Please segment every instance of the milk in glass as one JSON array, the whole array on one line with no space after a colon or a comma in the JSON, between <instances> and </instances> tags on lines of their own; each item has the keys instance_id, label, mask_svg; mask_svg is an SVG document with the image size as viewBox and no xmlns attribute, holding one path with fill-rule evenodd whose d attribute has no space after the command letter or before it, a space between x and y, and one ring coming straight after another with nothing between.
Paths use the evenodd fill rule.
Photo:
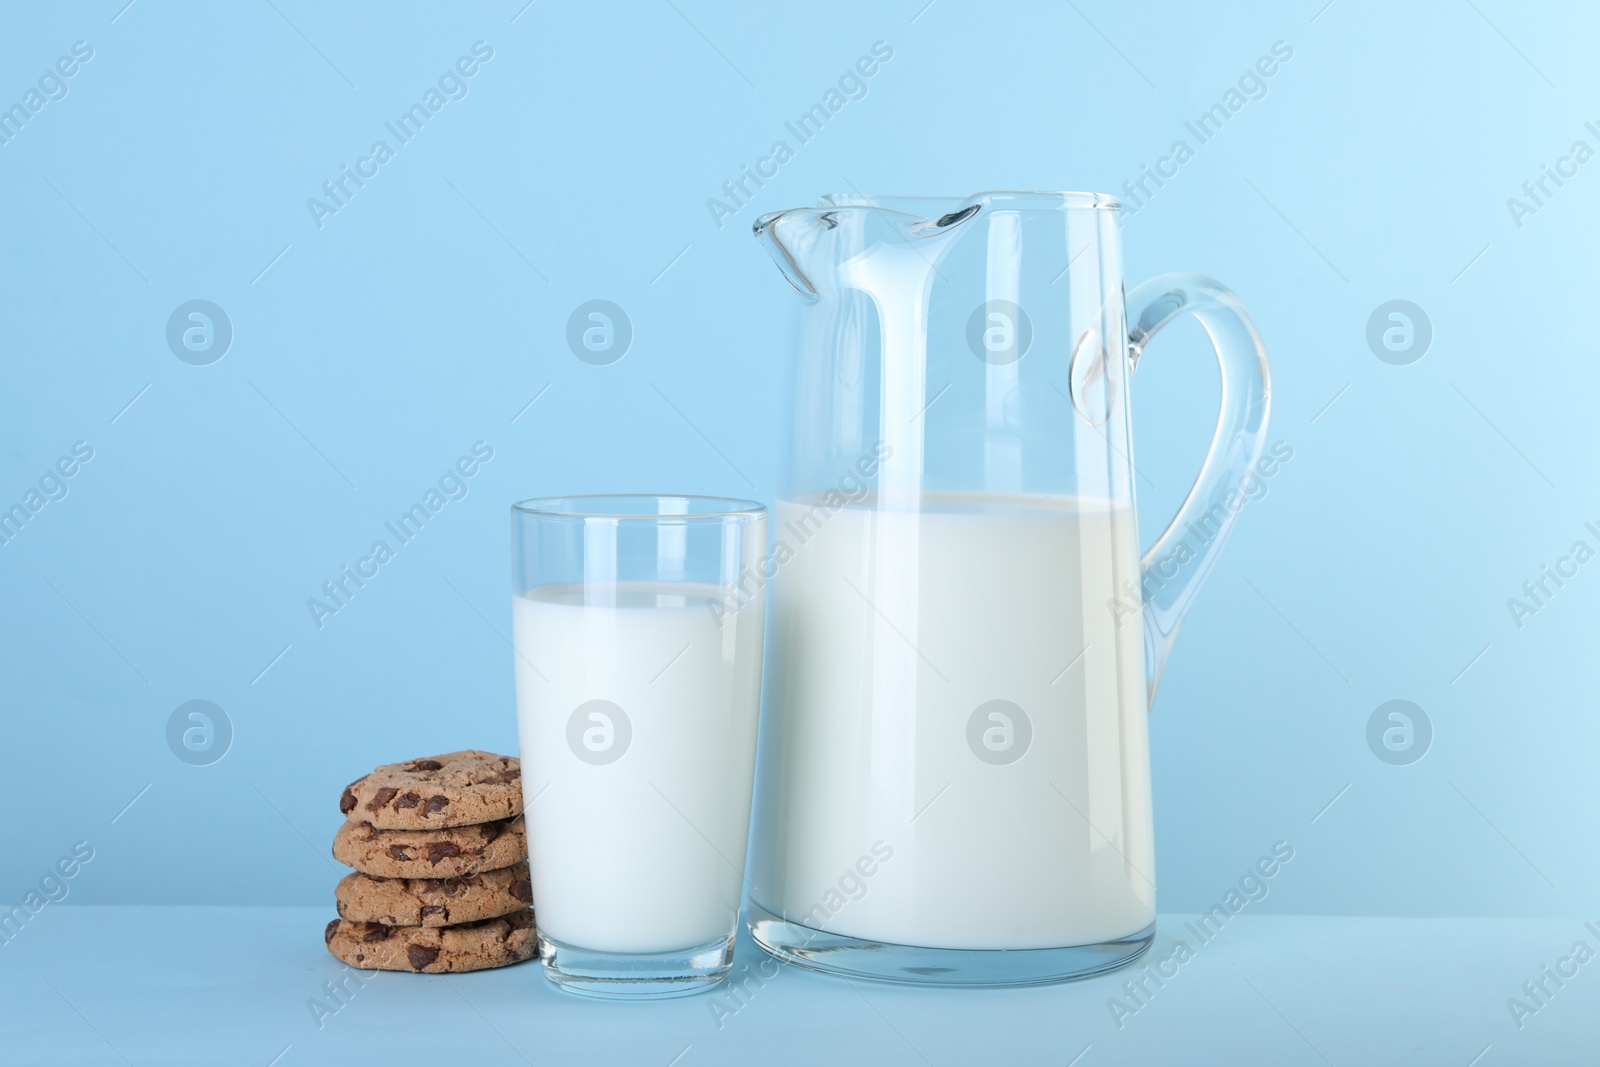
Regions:
<instances>
[{"instance_id":1,"label":"milk in glass","mask_svg":"<svg viewBox=\"0 0 1600 1067\"><path fill-rule=\"evenodd\" d=\"M713 610L725 602L720 587L683 582L624 582L604 587L569 584L541 586L513 599L516 682L534 901L540 931L548 938L594 951L626 953L670 952L728 939L737 921L748 827L761 666L762 600L759 594L737 611Z\"/></svg>"}]
</instances>

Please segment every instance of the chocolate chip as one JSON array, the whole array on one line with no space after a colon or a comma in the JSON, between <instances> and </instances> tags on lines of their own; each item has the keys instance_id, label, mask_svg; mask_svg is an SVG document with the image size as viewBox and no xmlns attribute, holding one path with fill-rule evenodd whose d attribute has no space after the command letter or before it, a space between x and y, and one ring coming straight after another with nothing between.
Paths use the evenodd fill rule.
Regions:
<instances>
[{"instance_id":1,"label":"chocolate chip","mask_svg":"<svg viewBox=\"0 0 1600 1067\"><path fill-rule=\"evenodd\" d=\"M372 799L366 806L367 811L375 811L381 808L396 796L398 789L393 787L384 787L379 789Z\"/></svg>"},{"instance_id":2,"label":"chocolate chip","mask_svg":"<svg viewBox=\"0 0 1600 1067\"><path fill-rule=\"evenodd\" d=\"M421 796L417 793L413 791L401 795L395 803L395 808L397 811L416 807L421 801Z\"/></svg>"},{"instance_id":3,"label":"chocolate chip","mask_svg":"<svg viewBox=\"0 0 1600 1067\"><path fill-rule=\"evenodd\" d=\"M416 760L412 769L419 771L434 771L442 769L442 765L438 760L430 759Z\"/></svg>"},{"instance_id":4,"label":"chocolate chip","mask_svg":"<svg viewBox=\"0 0 1600 1067\"><path fill-rule=\"evenodd\" d=\"M498 776L499 781L507 783L518 780L521 776L521 772L520 767L501 772Z\"/></svg>"},{"instance_id":5,"label":"chocolate chip","mask_svg":"<svg viewBox=\"0 0 1600 1067\"><path fill-rule=\"evenodd\" d=\"M340 920L336 919L329 922L326 927L324 935L325 939L325 944L330 942L338 929L340 925Z\"/></svg>"},{"instance_id":6,"label":"chocolate chip","mask_svg":"<svg viewBox=\"0 0 1600 1067\"><path fill-rule=\"evenodd\" d=\"M428 859L431 865L435 865L445 858L457 857L461 855L461 849L454 842L431 842L428 847Z\"/></svg>"},{"instance_id":7,"label":"chocolate chip","mask_svg":"<svg viewBox=\"0 0 1600 1067\"><path fill-rule=\"evenodd\" d=\"M414 970L420 971L435 961L439 954L440 948L412 944L408 947L407 952L408 959Z\"/></svg>"},{"instance_id":8,"label":"chocolate chip","mask_svg":"<svg viewBox=\"0 0 1600 1067\"><path fill-rule=\"evenodd\" d=\"M408 846L395 844L389 846L387 851L390 857L396 860L404 862L408 862L412 859L408 851Z\"/></svg>"},{"instance_id":9,"label":"chocolate chip","mask_svg":"<svg viewBox=\"0 0 1600 1067\"><path fill-rule=\"evenodd\" d=\"M466 883L464 879L457 877L454 877L443 880L440 884L441 890L448 896L453 897L459 895L466 887Z\"/></svg>"},{"instance_id":10,"label":"chocolate chip","mask_svg":"<svg viewBox=\"0 0 1600 1067\"><path fill-rule=\"evenodd\" d=\"M423 920L435 915L446 915L446 909L444 906L434 905L426 905L421 908L420 914Z\"/></svg>"},{"instance_id":11,"label":"chocolate chip","mask_svg":"<svg viewBox=\"0 0 1600 1067\"><path fill-rule=\"evenodd\" d=\"M532 894L531 883L528 879L512 881L508 889L510 895L525 903L532 903Z\"/></svg>"},{"instance_id":12,"label":"chocolate chip","mask_svg":"<svg viewBox=\"0 0 1600 1067\"><path fill-rule=\"evenodd\" d=\"M505 822L490 822L479 825L479 830L486 844L495 840L505 832Z\"/></svg>"},{"instance_id":13,"label":"chocolate chip","mask_svg":"<svg viewBox=\"0 0 1600 1067\"><path fill-rule=\"evenodd\" d=\"M367 943L387 940L393 932L393 928L382 923L365 923L366 929L362 941Z\"/></svg>"},{"instance_id":14,"label":"chocolate chip","mask_svg":"<svg viewBox=\"0 0 1600 1067\"><path fill-rule=\"evenodd\" d=\"M351 789L347 787L343 792L340 798L339 805L342 814L347 814L355 808L357 804L357 799Z\"/></svg>"},{"instance_id":15,"label":"chocolate chip","mask_svg":"<svg viewBox=\"0 0 1600 1067\"><path fill-rule=\"evenodd\" d=\"M440 795L436 795L428 798L425 803L423 809L424 816L431 815L441 811L448 806L450 802L447 797Z\"/></svg>"}]
</instances>

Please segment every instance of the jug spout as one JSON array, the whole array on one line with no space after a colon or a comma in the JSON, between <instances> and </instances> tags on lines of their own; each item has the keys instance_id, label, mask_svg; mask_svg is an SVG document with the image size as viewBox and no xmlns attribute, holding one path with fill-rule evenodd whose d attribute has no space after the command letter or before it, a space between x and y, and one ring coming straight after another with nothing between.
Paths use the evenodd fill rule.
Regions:
<instances>
[{"instance_id":1,"label":"jug spout","mask_svg":"<svg viewBox=\"0 0 1600 1067\"><path fill-rule=\"evenodd\" d=\"M819 294L809 275L811 254L821 234L838 225L829 212L812 209L793 209L764 214L753 224L753 232L791 286L807 301L818 300Z\"/></svg>"},{"instance_id":2,"label":"jug spout","mask_svg":"<svg viewBox=\"0 0 1600 1067\"><path fill-rule=\"evenodd\" d=\"M783 210L762 215L752 229L788 281L805 300L819 299L818 279L840 265L840 255L854 255L872 242L906 246L931 239L942 245L968 220L978 216L998 194L982 194L960 200L932 197L872 197L855 194L834 194L824 197L821 206ZM843 226L851 236L845 243L849 251L825 247L829 234ZM930 253L919 253L924 259L943 255L943 247Z\"/></svg>"}]
</instances>

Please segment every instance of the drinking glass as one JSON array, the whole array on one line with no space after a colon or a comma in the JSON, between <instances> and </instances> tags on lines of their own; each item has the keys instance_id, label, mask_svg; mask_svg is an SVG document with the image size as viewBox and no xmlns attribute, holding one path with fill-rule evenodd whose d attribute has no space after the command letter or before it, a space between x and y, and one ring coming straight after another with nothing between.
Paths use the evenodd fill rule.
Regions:
<instances>
[{"instance_id":1,"label":"drinking glass","mask_svg":"<svg viewBox=\"0 0 1600 1067\"><path fill-rule=\"evenodd\" d=\"M753 501L698 496L598 495L525 500L512 506L513 612L515 671L528 846L544 975L568 992L607 997L675 996L707 988L725 979L731 967L749 823L759 700L765 600L757 572L766 543L766 508Z\"/></svg>"}]
</instances>

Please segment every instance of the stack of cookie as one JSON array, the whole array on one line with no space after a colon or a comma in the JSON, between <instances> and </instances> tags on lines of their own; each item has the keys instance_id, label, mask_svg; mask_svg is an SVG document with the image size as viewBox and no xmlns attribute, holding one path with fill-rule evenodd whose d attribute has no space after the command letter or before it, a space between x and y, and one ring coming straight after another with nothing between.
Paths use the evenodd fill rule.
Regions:
<instances>
[{"instance_id":1,"label":"stack of cookie","mask_svg":"<svg viewBox=\"0 0 1600 1067\"><path fill-rule=\"evenodd\" d=\"M475 750L468 750L379 767L351 784L341 793L340 808L347 818L334 837L333 856L356 870L336 887L338 918L328 924L324 939L332 955L356 968L436 973L478 970L523 961L537 953L518 759Z\"/></svg>"}]
</instances>

